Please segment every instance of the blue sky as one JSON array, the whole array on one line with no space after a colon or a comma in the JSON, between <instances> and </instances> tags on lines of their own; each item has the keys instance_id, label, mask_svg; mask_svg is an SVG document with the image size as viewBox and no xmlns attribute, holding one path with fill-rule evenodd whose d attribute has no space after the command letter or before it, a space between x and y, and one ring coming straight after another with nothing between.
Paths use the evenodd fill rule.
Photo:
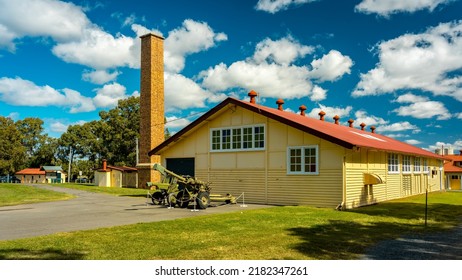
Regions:
<instances>
[{"instance_id":1,"label":"blue sky","mask_svg":"<svg viewBox=\"0 0 462 280\"><path fill-rule=\"evenodd\" d=\"M41 118L49 135L59 137L69 125L87 122L99 118L98 111L112 109L120 99L139 94L140 36L150 31L164 36L166 114L170 131L177 131L228 96L247 99L247 92L254 90L259 93L258 103L276 108L275 102L279 97L285 100L284 109L296 112L303 103L314 118L322 108L330 121L337 114L344 125L352 117L357 128L361 122L377 126L377 132L431 150L442 145L458 150L462 148L462 0L256 0L228 1L206 0L201 1L87 0L60 1L56 0L0 0L0 114L16 120L31 117Z\"/></svg>"}]
</instances>

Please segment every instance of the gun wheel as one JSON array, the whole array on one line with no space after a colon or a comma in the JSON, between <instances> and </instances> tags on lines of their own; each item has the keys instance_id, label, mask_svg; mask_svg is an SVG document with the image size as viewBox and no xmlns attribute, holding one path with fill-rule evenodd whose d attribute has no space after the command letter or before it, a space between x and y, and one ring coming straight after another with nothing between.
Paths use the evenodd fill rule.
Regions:
<instances>
[{"instance_id":1,"label":"gun wheel","mask_svg":"<svg viewBox=\"0 0 462 280\"><path fill-rule=\"evenodd\" d=\"M200 209L206 209L210 204L210 198L209 193L205 192L199 192L196 198L196 202L197 204Z\"/></svg>"},{"instance_id":2,"label":"gun wheel","mask_svg":"<svg viewBox=\"0 0 462 280\"><path fill-rule=\"evenodd\" d=\"M151 200L152 198L152 203L155 205L159 205L163 203L163 196L160 192L156 192L152 195Z\"/></svg>"}]
</instances>

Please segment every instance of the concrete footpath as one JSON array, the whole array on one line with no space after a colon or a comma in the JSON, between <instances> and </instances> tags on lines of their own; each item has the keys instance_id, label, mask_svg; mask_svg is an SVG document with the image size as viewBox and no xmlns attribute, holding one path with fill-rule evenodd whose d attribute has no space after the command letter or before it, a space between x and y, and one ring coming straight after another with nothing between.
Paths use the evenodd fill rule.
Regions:
<instances>
[{"instance_id":1,"label":"concrete footpath","mask_svg":"<svg viewBox=\"0 0 462 280\"><path fill-rule=\"evenodd\" d=\"M247 204L246 208L238 204L210 207L204 210L194 211L190 209L175 208L169 209L164 206L153 206L146 197L121 197L105 194L100 194L77 190L40 185L34 187L73 194L77 197L70 200L0 207L0 240L8 240L38 236L61 232L66 232L148 222L153 222L222 213L257 209L271 207L266 205Z\"/></svg>"}]
</instances>

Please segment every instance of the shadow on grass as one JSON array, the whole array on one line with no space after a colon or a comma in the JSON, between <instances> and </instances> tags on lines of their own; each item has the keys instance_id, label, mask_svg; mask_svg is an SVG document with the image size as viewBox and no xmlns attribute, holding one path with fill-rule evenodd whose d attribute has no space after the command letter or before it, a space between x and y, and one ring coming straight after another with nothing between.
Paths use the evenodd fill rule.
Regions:
<instances>
[{"instance_id":1,"label":"shadow on grass","mask_svg":"<svg viewBox=\"0 0 462 280\"><path fill-rule=\"evenodd\" d=\"M0 252L0 260L83 260L84 254L76 252L66 252L61 250L53 249L38 250L20 249L2 249Z\"/></svg>"},{"instance_id":2,"label":"shadow on grass","mask_svg":"<svg viewBox=\"0 0 462 280\"><path fill-rule=\"evenodd\" d=\"M353 209L347 211L351 212L373 216L391 217L410 220L425 220L425 204L419 203L401 203L384 203L383 206L381 204ZM458 205L439 203L433 203L428 205L427 214L427 218L432 221L446 223L451 226L456 225L459 221L458 217L462 217L462 205Z\"/></svg>"},{"instance_id":3,"label":"shadow on grass","mask_svg":"<svg viewBox=\"0 0 462 280\"><path fill-rule=\"evenodd\" d=\"M382 240L395 238L401 234L412 232L423 227L383 222L364 224L339 220L330 220L328 224L319 225L307 228L303 227L293 228L289 229L290 234L299 237L302 241L293 248L310 258L319 259L329 259L338 260L357 259L365 252L368 247Z\"/></svg>"}]
</instances>

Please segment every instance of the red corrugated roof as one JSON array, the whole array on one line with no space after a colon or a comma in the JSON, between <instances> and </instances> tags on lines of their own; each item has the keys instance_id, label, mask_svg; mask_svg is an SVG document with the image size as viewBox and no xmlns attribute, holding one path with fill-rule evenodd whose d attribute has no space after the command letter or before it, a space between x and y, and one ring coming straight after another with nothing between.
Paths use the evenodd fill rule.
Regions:
<instances>
[{"instance_id":1,"label":"red corrugated roof","mask_svg":"<svg viewBox=\"0 0 462 280\"><path fill-rule=\"evenodd\" d=\"M361 130L347 126L334 124L334 123L313 118L290 112L280 110L231 98L228 98L218 105L158 146L149 152L149 156L158 153L162 150L178 140L182 136L200 125L204 120L208 119L213 115L230 104L239 106L278 121L295 128L311 134L349 149L356 147L380 150L407 154L425 157L442 159L441 156L417 147L379 134Z\"/></svg>"},{"instance_id":2,"label":"red corrugated roof","mask_svg":"<svg viewBox=\"0 0 462 280\"><path fill-rule=\"evenodd\" d=\"M462 167L461 167L454 165L458 162L462 162L462 155L448 155L444 157L447 159L452 161L449 161L445 162L444 166L444 170L445 172L449 172L462 173Z\"/></svg>"},{"instance_id":3,"label":"red corrugated roof","mask_svg":"<svg viewBox=\"0 0 462 280\"><path fill-rule=\"evenodd\" d=\"M40 170L40 168L28 168L24 169L15 173L17 175L45 175L45 171Z\"/></svg>"}]
</instances>

